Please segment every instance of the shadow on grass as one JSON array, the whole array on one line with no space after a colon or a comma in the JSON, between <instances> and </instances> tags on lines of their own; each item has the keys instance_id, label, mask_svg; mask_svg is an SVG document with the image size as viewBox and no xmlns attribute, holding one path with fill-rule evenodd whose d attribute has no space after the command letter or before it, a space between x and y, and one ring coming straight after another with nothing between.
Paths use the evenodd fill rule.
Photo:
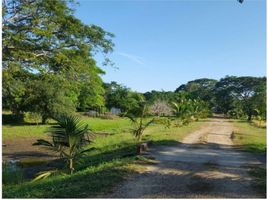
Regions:
<instances>
[{"instance_id":1,"label":"shadow on grass","mask_svg":"<svg viewBox=\"0 0 268 200\"><path fill-rule=\"evenodd\" d=\"M6 198L48 198L46 197L54 198L77 197L96 197L96 195L109 192L113 186L124 179L128 175L135 172L126 168L126 165L140 158L136 155L136 143L125 143L117 148L102 152L98 149L81 159L79 164L76 168L77 172L72 175L59 176L36 182L26 182L20 185L8 186L3 186L3 197ZM54 160L39 166L33 166L24 168L24 170L29 170L26 173L28 177L32 177L39 171L49 170L56 167L59 168L63 168L62 162L58 160ZM171 144L175 145L180 143L172 140L165 140L161 141L154 141L151 145L158 145Z\"/></svg>"},{"instance_id":2,"label":"shadow on grass","mask_svg":"<svg viewBox=\"0 0 268 200\"><path fill-rule=\"evenodd\" d=\"M257 190L261 193L266 193L266 180L267 174L266 167L254 167L256 168L252 168L249 172L254 178L255 176L256 181L253 185L256 189Z\"/></svg>"},{"instance_id":3,"label":"shadow on grass","mask_svg":"<svg viewBox=\"0 0 268 200\"><path fill-rule=\"evenodd\" d=\"M46 125L53 125L57 123L55 122L49 122L45 124L40 123L26 122L23 120L23 117L19 117L19 118L11 114L2 114L2 123L3 125L16 126L25 126L25 125L29 126Z\"/></svg>"},{"instance_id":4,"label":"shadow on grass","mask_svg":"<svg viewBox=\"0 0 268 200\"><path fill-rule=\"evenodd\" d=\"M265 143L259 143L253 142L251 143L246 143L243 145L235 145L238 146L242 149L240 150L242 150L253 153L261 153L266 154L266 148L267 148ZM247 136L252 137L253 140L255 138L258 139L258 136L253 134L251 134L239 133L235 132L232 139L234 140L238 139L242 139Z\"/></svg>"},{"instance_id":5,"label":"shadow on grass","mask_svg":"<svg viewBox=\"0 0 268 200\"><path fill-rule=\"evenodd\" d=\"M68 198L84 198L95 197L99 194L104 192L108 192L115 184L123 180L123 177L131 172L121 167L130 161L126 159L119 161L115 161L111 163L104 164L98 167L90 167L82 171L76 173L72 175L65 175L54 177L44 180L36 182L29 182L21 185L13 186L3 186L3 198Z\"/></svg>"},{"instance_id":6,"label":"shadow on grass","mask_svg":"<svg viewBox=\"0 0 268 200\"><path fill-rule=\"evenodd\" d=\"M105 197L110 198L114 187L130 175L134 174L135 172L125 166L137 160L136 151L136 143L124 143L123 145L113 149L101 152L99 148L81 160L81 164L76 168L78 171L72 175L63 175L36 182L27 182L20 185L3 187L3 197L6 198L92 198ZM177 194L175 189L166 195L170 195L174 194L175 196L186 195L183 197L188 197L194 194L201 194L204 192L208 192L218 185L223 185L227 183L238 185L244 180L234 180L230 178L212 178L209 180L204 177L193 177L192 174L180 175L165 174L165 179L160 175L161 183L167 190L148 191L152 194L157 196L158 192L160 196L167 191L168 192L168 187L172 181L175 181L173 185L176 185L178 178L181 182L191 179L184 187L192 193ZM208 148L219 149L229 148L231 147L212 143L207 145L202 144L188 145L183 144L181 148ZM178 145L182 143L172 140L162 140L160 141L152 141L152 147L166 145ZM195 173L200 173L207 170L207 166L196 164L197 166L192 166ZM186 165L177 165L165 166L178 170L189 170L187 163L183 162ZM225 155L219 154L219 156L228 160L230 155L237 155L232 151L224 151ZM226 166L224 170L234 173L240 168L235 166ZM190 153L189 156L197 156L200 160L200 157L208 155L199 150L197 154ZM228 195L235 198L239 191L238 192L230 193ZM169 155L175 157L170 160L176 160L178 155ZM137 198L142 198L142 196L138 196L143 193L139 192L140 194L135 194ZM217 166L212 165L213 169L217 169ZM180 160L182 156L187 157L187 155L180 155ZM234 160L233 162L237 163L238 161Z\"/></svg>"}]
</instances>

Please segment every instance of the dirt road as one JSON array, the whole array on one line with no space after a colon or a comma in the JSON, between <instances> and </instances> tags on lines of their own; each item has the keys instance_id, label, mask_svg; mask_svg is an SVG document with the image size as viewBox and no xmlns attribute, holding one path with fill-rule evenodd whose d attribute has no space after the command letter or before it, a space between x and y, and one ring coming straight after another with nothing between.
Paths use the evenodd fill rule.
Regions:
<instances>
[{"instance_id":1,"label":"dirt road","mask_svg":"<svg viewBox=\"0 0 268 200\"><path fill-rule=\"evenodd\" d=\"M233 129L232 124L225 119L218 119L214 118L205 123L204 127L199 130L188 135L179 145L170 147L165 146L151 148L148 154L156 159L157 164L148 165L145 172L134 176L124 182L116 188L113 193L106 196L109 198L264 198L263 194L259 194L252 185L253 180L248 173L251 167L262 164L252 155L235 149L230 138Z\"/></svg>"}]
</instances>

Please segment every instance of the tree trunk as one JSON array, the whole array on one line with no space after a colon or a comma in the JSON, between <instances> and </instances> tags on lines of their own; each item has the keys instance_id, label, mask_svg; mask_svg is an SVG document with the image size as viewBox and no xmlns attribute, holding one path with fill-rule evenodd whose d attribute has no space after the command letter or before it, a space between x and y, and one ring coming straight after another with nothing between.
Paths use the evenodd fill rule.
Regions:
<instances>
[{"instance_id":1,"label":"tree trunk","mask_svg":"<svg viewBox=\"0 0 268 200\"><path fill-rule=\"evenodd\" d=\"M14 115L14 120L17 122L23 122L24 121L24 117L22 112L16 107L18 106L13 106L12 111L13 117Z\"/></svg>"},{"instance_id":2,"label":"tree trunk","mask_svg":"<svg viewBox=\"0 0 268 200\"><path fill-rule=\"evenodd\" d=\"M46 116L42 116L42 124L46 124L48 117Z\"/></svg>"},{"instance_id":3,"label":"tree trunk","mask_svg":"<svg viewBox=\"0 0 268 200\"><path fill-rule=\"evenodd\" d=\"M136 147L136 154L139 155L142 153L142 148L140 144L139 143Z\"/></svg>"},{"instance_id":4,"label":"tree trunk","mask_svg":"<svg viewBox=\"0 0 268 200\"><path fill-rule=\"evenodd\" d=\"M70 172L72 175L74 170L73 165L73 159L69 159L69 166Z\"/></svg>"}]
</instances>

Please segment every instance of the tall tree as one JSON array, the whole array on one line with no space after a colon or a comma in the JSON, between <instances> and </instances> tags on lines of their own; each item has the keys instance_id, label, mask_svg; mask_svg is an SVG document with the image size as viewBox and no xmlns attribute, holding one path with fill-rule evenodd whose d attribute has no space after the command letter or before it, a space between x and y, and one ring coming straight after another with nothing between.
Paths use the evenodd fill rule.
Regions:
<instances>
[{"instance_id":1,"label":"tall tree","mask_svg":"<svg viewBox=\"0 0 268 200\"><path fill-rule=\"evenodd\" d=\"M113 107L120 108L122 112L126 112L125 113L134 108L139 107L139 102L143 101L144 99L143 95L137 92L131 91L130 89L115 82L110 82L112 83L106 83L105 86L105 93L106 105L109 109Z\"/></svg>"},{"instance_id":2,"label":"tall tree","mask_svg":"<svg viewBox=\"0 0 268 200\"><path fill-rule=\"evenodd\" d=\"M262 110L262 112L265 112L266 102L266 77L252 77L248 76L242 77L231 76L227 76L218 82L215 87L216 101L219 108L222 112L227 113L228 111L238 107L240 107L247 116L249 121L251 118L254 113L254 109Z\"/></svg>"},{"instance_id":3,"label":"tall tree","mask_svg":"<svg viewBox=\"0 0 268 200\"><path fill-rule=\"evenodd\" d=\"M86 25L74 16L74 3L70 0L6 0L2 2L3 14L3 39L2 43L3 57L3 105L19 113L23 111L21 103L24 95L29 92L25 84L25 78L31 79L30 74L37 74L40 76L53 75L67 81L72 84L73 92L77 96L81 93L89 96L93 94L84 90L86 85L94 89L93 95L101 95L103 91L95 88L102 87L102 82L99 75L105 73L97 66L92 56L97 52L101 52L105 55L112 51L113 43L111 42L112 34L95 25ZM50 85L49 87L54 87L55 90L61 91L61 86Z\"/></svg>"},{"instance_id":4,"label":"tall tree","mask_svg":"<svg viewBox=\"0 0 268 200\"><path fill-rule=\"evenodd\" d=\"M178 87L175 91L176 92L181 92L183 91L189 93L190 97L194 99L200 98L200 99L209 103L210 107L213 107L214 105L214 96L213 92L215 85L217 82L217 80L213 79L203 78L201 79L197 79L189 82Z\"/></svg>"}]
</instances>

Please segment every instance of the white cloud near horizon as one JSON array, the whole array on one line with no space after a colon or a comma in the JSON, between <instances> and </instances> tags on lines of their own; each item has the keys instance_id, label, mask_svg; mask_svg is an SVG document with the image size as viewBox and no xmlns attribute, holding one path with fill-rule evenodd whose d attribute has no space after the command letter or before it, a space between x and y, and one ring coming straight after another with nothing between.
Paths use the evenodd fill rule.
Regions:
<instances>
[{"instance_id":1,"label":"white cloud near horizon","mask_svg":"<svg viewBox=\"0 0 268 200\"><path fill-rule=\"evenodd\" d=\"M143 60L144 59L140 57L135 55L123 52L117 52L117 54L129 59L130 60L140 65L144 65L145 64Z\"/></svg>"}]
</instances>

